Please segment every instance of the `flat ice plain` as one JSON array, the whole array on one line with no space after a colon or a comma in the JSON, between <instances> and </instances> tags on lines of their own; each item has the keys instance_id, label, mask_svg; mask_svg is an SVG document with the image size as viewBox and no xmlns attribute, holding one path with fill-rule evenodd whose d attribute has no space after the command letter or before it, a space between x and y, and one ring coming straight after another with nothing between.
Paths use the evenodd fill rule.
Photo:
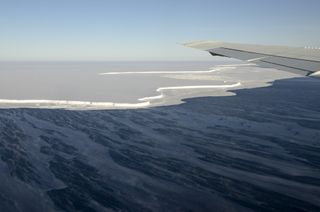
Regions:
<instances>
[{"instance_id":1,"label":"flat ice plain","mask_svg":"<svg viewBox=\"0 0 320 212\"><path fill-rule=\"evenodd\" d=\"M83 109L97 109L140 108L154 106L178 104L185 98L204 96L218 96L233 95L229 91L235 88L249 88L265 86L272 80L296 77L298 75L272 69L259 68L250 64L238 64L238 61L230 60L230 62L219 62L215 61L203 62L82 62L0 62L0 108L19 107L52 108Z\"/></svg>"}]
</instances>

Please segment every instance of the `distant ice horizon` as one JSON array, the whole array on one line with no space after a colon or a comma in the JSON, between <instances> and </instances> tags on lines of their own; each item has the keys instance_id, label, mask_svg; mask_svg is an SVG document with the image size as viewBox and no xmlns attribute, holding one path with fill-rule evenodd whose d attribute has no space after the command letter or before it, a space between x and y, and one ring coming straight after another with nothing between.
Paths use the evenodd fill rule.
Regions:
<instances>
[{"instance_id":1,"label":"distant ice horizon","mask_svg":"<svg viewBox=\"0 0 320 212\"><path fill-rule=\"evenodd\" d=\"M265 85L270 81L281 78L293 77L293 74L275 70L265 71L250 64L239 63L231 59L230 62L204 61L167 61L87 62L0 62L0 107L35 107L80 109L101 108L137 108L181 103L181 99L201 96L224 95L233 95L227 90L238 87L257 87Z\"/></svg>"}]
</instances>

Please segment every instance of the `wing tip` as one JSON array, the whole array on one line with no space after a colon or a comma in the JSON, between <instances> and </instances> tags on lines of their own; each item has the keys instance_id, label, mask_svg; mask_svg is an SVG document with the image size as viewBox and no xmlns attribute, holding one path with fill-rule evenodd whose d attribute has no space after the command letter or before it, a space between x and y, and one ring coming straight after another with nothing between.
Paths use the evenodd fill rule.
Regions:
<instances>
[{"instance_id":1,"label":"wing tip","mask_svg":"<svg viewBox=\"0 0 320 212\"><path fill-rule=\"evenodd\" d=\"M197 41L196 41L184 43L181 44L187 47L189 47L202 50L208 50L212 48L213 47L217 47L221 46L224 42L218 41L203 40Z\"/></svg>"}]
</instances>

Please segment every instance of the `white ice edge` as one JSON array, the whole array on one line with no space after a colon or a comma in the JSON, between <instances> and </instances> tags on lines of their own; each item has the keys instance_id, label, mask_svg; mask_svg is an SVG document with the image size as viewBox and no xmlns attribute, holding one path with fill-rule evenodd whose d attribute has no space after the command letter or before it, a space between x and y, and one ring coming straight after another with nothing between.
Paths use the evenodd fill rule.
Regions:
<instances>
[{"instance_id":1,"label":"white ice edge","mask_svg":"<svg viewBox=\"0 0 320 212\"><path fill-rule=\"evenodd\" d=\"M227 85L208 85L190 86L183 86L165 87L161 87L156 90L156 91L161 93L160 95L148 97L140 98L139 101L147 101L164 98L164 94L163 91L172 90L180 90L197 89L210 89L227 88L231 88L240 86L242 84L239 82L236 83Z\"/></svg>"},{"instance_id":2,"label":"white ice edge","mask_svg":"<svg viewBox=\"0 0 320 212\"><path fill-rule=\"evenodd\" d=\"M44 107L66 107L97 108L142 108L150 106L152 100L161 99L165 97L162 91L171 90L179 90L196 89L229 88L240 86L241 84L239 81L238 83L227 85L211 85L189 86L162 87L158 88L156 91L161 93L160 95L149 97L144 97L137 100L143 101L139 103L125 103L103 102L79 101L57 100L18 100L4 99L0 99L0 104L19 105L33 105L39 107L43 106Z\"/></svg>"},{"instance_id":3,"label":"white ice edge","mask_svg":"<svg viewBox=\"0 0 320 212\"><path fill-rule=\"evenodd\" d=\"M0 99L0 104L15 104L30 105L28 104L39 106L57 106L57 107L61 106L86 107L92 107L121 108L136 108L149 106L150 104L149 102L133 103L122 103L106 102L102 102L82 101L78 101L58 100L18 100Z\"/></svg>"}]
</instances>

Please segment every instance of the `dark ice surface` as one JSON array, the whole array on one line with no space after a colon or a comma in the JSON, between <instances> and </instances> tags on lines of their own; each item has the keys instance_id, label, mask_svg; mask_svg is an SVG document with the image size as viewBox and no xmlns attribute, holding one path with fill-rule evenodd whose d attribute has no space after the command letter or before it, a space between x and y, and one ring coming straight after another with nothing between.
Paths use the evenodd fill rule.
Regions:
<instances>
[{"instance_id":1,"label":"dark ice surface","mask_svg":"<svg viewBox=\"0 0 320 212\"><path fill-rule=\"evenodd\" d=\"M261 88L235 90L236 96L194 98L186 100L186 104L145 109L129 110L76 111L49 109L0 109L0 211L113 211L285 211L320 211L320 80L309 78L296 78L276 81L273 86Z\"/></svg>"}]
</instances>

